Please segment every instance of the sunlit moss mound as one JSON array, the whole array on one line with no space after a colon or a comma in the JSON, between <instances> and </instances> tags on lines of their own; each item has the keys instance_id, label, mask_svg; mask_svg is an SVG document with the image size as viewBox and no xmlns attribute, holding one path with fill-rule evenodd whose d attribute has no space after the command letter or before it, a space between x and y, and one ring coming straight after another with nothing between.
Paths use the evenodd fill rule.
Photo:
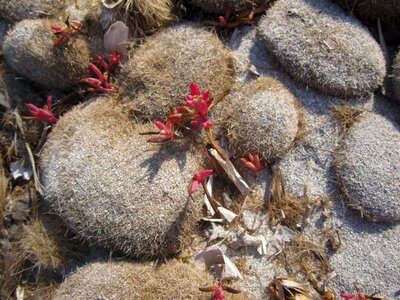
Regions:
<instances>
[{"instance_id":1,"label":"sunlit moss mound","mask_svg":"<svg viewBox=\"0 0 400 300\"><path fill-rule=\"evenodd\" d=\"M25 20L16 24L13 29L8 32L4 44L4 50L6 62L19 74L43 87L53 89L67 89L72 87L88 73L88 68L91 58L90 48L85 38L81 34L76 34L66 41L59 47L54 47L55 36L52 32L51 25L58 24L62 25L62 22L55 20L41 20Z\"/></svg>"},{"instance_id":2,"label":"sunlit moss mound","mask_svg":"<svg viewBox=\"0 0 400 300\"><path fill-rule=\"evenodd\" d=\"M392 81L393 89L395 93L395 95L398 101L400 102L400 52L398 52L394 60L392 71Z\"/></svg>"},{"instance_id":3,"label":"sunlit moss mound","mask_svg":"<svg viewBox=\"0 0 400 300\"><path fill-rule=\"evenodd\" d=\"M259 35L265 46L274 56L286 71L297 80L328 95L342 97L350 97L363 96L375 91L381 85L386 74L385 60L380 47L365 27L355 18L347 15L341 8L327 0L277 0L262 19L258 26Z\"/></svg>"},{"instance_id":4,"label":"sunlit moss mound","mask_svg":"<svg viewBox=\"0 0 400 300\"><path fill-rule=\"evenodd\" d=\"M228 107L225 112L226 116L224 122L228 132L228 137L231 148L241 156L243 156L250 152L252 154L259 154L266 159L284 156L292 146L296 137L301 119L301 112L296 98L279 82L271 78L261 77L255 81L240 88L230 96L230 102Z\"/></svg>"},{"instance_id":5,"label":"sunlit moss mound","mask_svg":"<svg viewBox=\"0 0 400 300\"><path fill-rule=\"evenodd\" d=\"M400 202L399 198L400 190L400 170L399 166L400 148L400 126L397 124L386 119L380 115L372 113L363 113L359 121L354 123L345 137L340 151L337 153L335 167L338 180L350 206L360 211L363 216L366 216L373 220L389 223L400 223Z\"/></svg>"},{"instance_id":6,"label":"sunlit moss mound","mask_svg":"<svg viewBox=\"0 0 400 300\"><path fill-rule=\"evenodd\" d=\"M65 0L22 0L14 1L0 0L0 18L8 20L12 22L16 22L21 21L27 19L46 18L50 18L60 14L63 9L65 5Z\"/></svg>"},{"instance_id":7,"label":"sunlit moss mound","mask_svg":"<svg viewBox=\"0 0 400 300\"><path fill-rule=\"evenodd\" d=\"M150 137L139 133L155 131L154 125L134 125L130 119L127 110L115 104L113 100L105 97L91 103L78 106L61 118L54 128L42 150L40 167L46 192L45 198L54 212L60 216L68 226L85 239L112 249L121 250L130 255L140 258L171 255L179 246L180 241L187 237L200 217L202 202L198 193L199 201L193 201L188 194L188 188L194 173L198 172L199 162L186 143L178 141L157 144L145 142Z\"/></svg>"},{"instance_id":8,"label":"sunlit moss mound","mask_svg":"<svg viewBox=\"0 0 400 300\"><path fill-rule=\"evenodd\" d=\"M185 95L189 93L189 85L193 82L200 86L202 90L209 90L214 98L221 96L230 90L233 80L233 58L215 34L200 26L192 23L186 23L164 29L148 39L140 48L132 53L130 59L123 69L119 77L120 84L124 91L125 99L131 102L135 114L145 119L164 119L170 107L179 106L185 103Z\"/></svg>"},{"instance_id":9,"label":"sunlit moss mound","mask_svg":"<svg viewBox=\"0 0 400 300\"><path fill-rule=\"evenodd\" d=\"M386 19L392 17L400 17L400 1L396 0L338 0L337 2L341 4L344 8L362 18L373 19L379 18Z\"/></svg>"},{"instance_id":10,"label":"sunlit moss mound","mask_svg":"<svg viewBox=\"0 0 400 300\"><path fill-rule=\"evenodd\" d=\"M201 8L204 12L219 14L223 15L229 6L232 6L235 11L239 12L245 10L251 9L269 1L263 0L190 0L189 2L194 5Z\"/></svg>"},{"instance_id":11,"label":"sunlit moss mound","mask_svg":"<svg viewBox=\"0 0 400 300\"><path fill-rule=\"evenodd\" d=\"M94 263L84 266L75 273L69 276L60 287L53 298L54 300L73 299L135 299L139 300L158 299L162 300L183 299L208 299L211 293L207 293L199 291L199 287L211 287L215 282L211 275L196 268L194 265L181 263L176 261L171 261L157 268L146 264L133 264L124 262L116 263ZM229 299L251 299L246 296L229 294Z\"/></svg>"}]
</instances>

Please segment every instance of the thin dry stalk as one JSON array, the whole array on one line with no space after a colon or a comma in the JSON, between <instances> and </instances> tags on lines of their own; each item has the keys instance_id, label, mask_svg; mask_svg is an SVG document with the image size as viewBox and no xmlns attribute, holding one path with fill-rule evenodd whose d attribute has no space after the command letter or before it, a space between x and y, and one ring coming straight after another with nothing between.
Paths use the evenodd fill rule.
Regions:
<instances>
[{"instance_id":1,"label":"thin dry stalk","mask_svg":"<svg viewBox=\"0 0 400 300\"><path fill-rule=\"evenodd\" d=\"M0 219L0 229L4 228L3 227L3 213L6 202L5 200L9 191L9 186L10 186L8 177L6 175L5 171L3 167L3 159L1 155L0 158Z\"/></svg>"},{"instance_id":2,"label":"thin dry stalk","mask_svg":"<svg viewBox=\"0 0 400 300\"><path fill-rule=\"evenodd\" d=\"M279 223L288 227L295 230L301 225L303 220L306 213L307 203L301 199L294 197L290 196L286 191L284 185L282 172L278 167L274 167L272 171L272 176L270 190L270 201L268 207L268 213L270 222L273 226Z\"/></svg>"}]
</instances>

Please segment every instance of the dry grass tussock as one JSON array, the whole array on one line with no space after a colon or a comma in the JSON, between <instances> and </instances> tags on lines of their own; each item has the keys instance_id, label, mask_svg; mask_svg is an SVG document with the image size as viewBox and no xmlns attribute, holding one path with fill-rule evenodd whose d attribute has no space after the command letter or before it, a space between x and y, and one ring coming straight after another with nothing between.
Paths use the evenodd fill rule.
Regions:
<instances>
[{"instance_id":1,"label":"dry grass tussock","mask_svg":"<svg viewBox=\"0 0 400 300\"><path fill-rule=\"evenodd\" d=\"M122 4L125 12L125 16L131 25L138 31L139 35L144 35L144 33L169 24L177 18L173 14L173 1L169 0L125 0Z\"/></svg>"},{"instance_id":2,"label":"dry grass tussock","mask_svg":"<svg viewBox=\"0 0 400 300\"><path fill-rule=\"evenodd\" d=\"M335 106L332 111L333 115L338 119L342 126L343 130L347 131L348 130L357 122L360 120L361 111L357 109L352 107L346 102L344 104L339 106Z\"/></svg>"},{"instance_id":3,"label":"dry grass tussock","mask_svg":"<svg viewBox=\"0 0 400 300\"><path fill-rule=\"evenodd\" d=\"M329 202L321 198L313 199L309 199L307 195L307 189L305 188L303 199L292 197L285 190L283 183L283 176L281 172L278 168L273 168L273 172L270 191L271 197L268 208L269 216L272 225L281 224L286 226L293 230L297 233L295 239L289 243L285 245L282 251L274 261L275 266L279 276L288 276L296 278L302 281L307 280L317 293L322 295L325 291L325 283L328 281L333 270L329 260L329 249L336 252L340 246L340 237L338 231L331 228L326 224L329 217ZM320 207L322 210L323 224L318 228L306 228L312 218L316 207ZM297 231L302 228L302 232ZM314 236L318 237L316 240Z\"/></svg>"}]
</instances>

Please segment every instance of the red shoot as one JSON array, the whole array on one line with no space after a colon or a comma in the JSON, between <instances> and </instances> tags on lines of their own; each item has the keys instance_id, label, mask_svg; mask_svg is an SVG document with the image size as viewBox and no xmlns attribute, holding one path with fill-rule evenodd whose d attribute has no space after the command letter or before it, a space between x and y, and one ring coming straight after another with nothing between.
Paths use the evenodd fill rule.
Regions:
<instances>
[{"instance_id":1,"label":"red shoot","mask_svg":"<svg viewBox=\"0 0 400 300\"><path fill-rule=\"evenodd\" d=\"M33 104L26 104L27 107L31 116L26 116L22 117L23 119L30 120L37 120L39 121L46 122L54 124L58 121L56 117L52 114L52 96L48 96L47 100L47 104L44 105L42 109L41 109L37 107Z\"/></svg>"},{"instance_id":2,"label":"red shoot","mask_svg":"<svg viewBox=\"0 0 400 300\"><path fill-rule=\"evenodd\" d=\"M79 82L89 83L92 87L87 89L90 91L110 92L114 93L118 91L118 89L107 82L108 78L108 74L107 72L109 67L107 63L99 56L97 56L97 58L99 62L103 67L106 70L103 74L98 67L91 63L90 62L89 67L96 76L97 78L98 79L90 77L82 79Z\"/></svg>"},{"instance_id":3,"label":"red shoot","mask_svg":"<svg viewBox=\"0 0 400 300\"><path fill-rule=\"evenodd\" d=\"M213 296L211 296L213 300L222 300L226 297L225 296L223 292L223 287L219 284L215 289L215 290L212 295Z\"/></svg>"},{"instance_id":4,"label":"red shoot","mask_svg":"<svg viewBox=\"0 0 400 300\"><path fill-rule=\"evenodd\" d=\"M191 194L195 192L198 189L199 185L205 183L205 180L210 176L213 174L213 170L204 170L204 171L194 174L193 179L189 192Z\"/></svg>"},{"instance_id":5,"label":"red shoot","mask_svg":"<svg viewBox=\"0 0 400 300\"><path fill-rule=\"evenodd\" d=\"M211 104L212 100L210 97L210 92L206 90L203 94L200 89L196 84L192 83L190 86L191 94L186 96L187 101L186 102L186 106L187 106L194 109L197 113L203 116L206 116L208 112L209 107Z\"/></svg>"},{"instance_id":6,"label":"red shoot","mask_svg":"<svg viewBox=\"0 0 400 300\"><path fill-rule=\"evenodd\" d=\"M52 29L54 34L58 36L57 37L53 44L54 48L59 46L73 34L77 31L78 31L84 26L78 21L71 20L70 22L68 17L64 24L67 25L63 27L58 25L52 25L51 28Z\"/></svg>"},{"instance_id":7,"label":"red shoot","mask_svg":"<svg viewBox=\"0 0 400 300\"><path fill-rule=\"evenodd\" d=\"M228 22L233 10L233 6L228 6L228 7L225 12L225 15L223 16L219 16L219 21L221 26L225 27L228 23Z\"/></svg>"},{"instance_id":8,"label":"red shoot","mask_svg":"<svg viewBox=\"0 0 400 300\"><path fill-rule=\"evenodd\" d=\"M121 56L120 55L115 53L116 52L114 52L110 54L109 60L110 68L119 64L121 60Z\"/></svg>"},{"instance_id":9,"label":"red shoot","mask_svg":"<svg viewBox=\"0 0 400 300\"><path fill-rule=\"evenodd\" d=\"M156 127L160 130L159 134L164 136L165 137L152 138L147 140L147 142L163 142L168 140L172 140L175 136L174 129L174 127L170 120L169 122L168 120L166 124L164 124L160 121L156 121L155 124Z\"/></svg>"},{"instance_id":10,"label":"red shoot","mask_svg":"<svg viewBox=\"0 0 400 300\"><path fill-rule=\"evenodd\" d=\"M211 296L211 299L214 300L223 300L225 297L224 290L230 293L236 294L241 293L241 291L224 285L219 281L214 285L214 286L202 288L199 288L200 291L207 292L213 292Z\"/></svg>"},{"instance_id":11,"label":"red shoot","mask_svg":"<svg viewBox=\"0 0 400 300\"><path fill-rule=\"evenodd\" d=\"M259 157L257 154L253 156L253 155L249 153L248 156L248 160L244 158L241 158L241 162L248 168L258 175L261 170L262 170L262 166L261 166Z\"/></svg>"},{"instance_id":12,"label":"red shoot","mask_svg":"<svg viewBox=\"0 0 400 300\"><path fill-rule=\"evenodd\" d=\"M367 298L364 293L360 292L358 292L355 294L349 294L342 292L341 291L340 295L343 299L356 300L366 300Z\"/></svg>"}]
</instances>

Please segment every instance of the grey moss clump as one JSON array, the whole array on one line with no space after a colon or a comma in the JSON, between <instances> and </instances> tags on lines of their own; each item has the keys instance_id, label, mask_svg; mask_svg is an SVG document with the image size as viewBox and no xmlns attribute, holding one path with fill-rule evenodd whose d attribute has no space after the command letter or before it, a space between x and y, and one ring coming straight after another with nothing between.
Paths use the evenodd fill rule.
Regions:
<instances>
[{"instance_id":1,"label":"grey moss clump","mask_svg":"<svg viewBox=\"0 0 400 300\"><path fill-rule=\"evenodd\" d=\"M265 159L280 157L284 156L292 146L298 133L299 125L301 121L301 113L299 105L296 98L279 82L271 78L261 77L250 84L244 86L230 96L230 103L225 112L226 118L224 121L228 134L229 143L231 147L238 155L243 156L250 152L252 154L258 154Z\"/></svg>"},{"instance_id":2,"label":"grey moss clump","mask_svg":"<svg viewBox=\"0 0 400 300\"><path fill-rule=\"evenodd\" d=\"M398 52L394 60L392 70L392 84L395 95L395 96L400 103L400 52Z\"/></svg>"},{"instance_id":3,"label":"grey moss clump","mask_svg":"<svg viewBox=\"0 0 400 300\"><path fill-rule=\"evenodd\" d=\"M229 6L233 6L234 10L238 12L244 10L251 9L260 5L268 1L264 0L190 0L190 3L196 6L201 8L204 12L224 15L225 12Z\"/></svg>"},{"instance_id":4,"label":"grey moss clump","mask_svg":"<svg viewBox=\"0 0 400 300\"><path fill-rule=\"evenodd\" d=\"M217 98L229 92L234 79L233 64L233 58L216 35L203 27L192 23L185 23L164 29L148 39L139 49L132 53L130 59L123 69L119 76L120 85L125 92L125 98L130 102L137 116L150 120L164 119L171 107L182 106L185 102L185 95L189 93L189 87L192 82L196 83L203 90L210 90L212 97Z\"/></svg>"},{"instance_id":5,"label":"grey moss clump","mask_svg":"<svg viewBox=\"0 0 400 300\"><path fill-rule=\"evenodd\" d=\"M399 166L400 148L400 127L397 123L391 122L377 114L365 112L361 116L359 121L353 124L343 142L343 146L337 154L335 163L336 173L341 186L350 206L359 210L364 215L375 221L380 221L388 223L400 223L400 187L398 183L400 182L400 170Z\"/></svg>"},{"instance_id":6,"label":"grey moss clump","mask_svg":"<svg viewBox=\"0 0 400 300\"><path fill-rule=\"evenodd\" d=\"M60 216L68 226L85 239L113 249L119 250L141 259L158 256L166 257L170 255L179 247L179 243L187 238L196 223L201 216L201 206L200 193L194 194L200 196L194 201L188 196L188 188L194 173L198 171L199 160L195 154L189 151L189 145L179 141L168 142L161 144L147 143L148 135L139 135L143 132L156 131L154 125L136 125L131 122L126 109L107 98L100 98L88 105L80 105L62 117L54 128L42 150L40 167L46 192L45 198L54 212Z\"/></svg>"},{"instance_id":7,"label":"grey moss clump","mask_svg":"<svg viewBox=\"0 0 400 300\"><path fill-rule=\"evenodd\" d=\"M171 261L156 269L155 267L148 264L126 263L128 262L95 263L89 264L79 269L65 280L58 289L52 299L62 300L65 299L135 299L139 300L156 299L205 299L208 295L206 293L199 291L199 287L206 287L214 285L214 280L211 275L196 268L194 265L181 263L176 261Z\"/></svg>"},{"instance_id":8,"label":"grey moss clump","mask_svg":"<svg viewBox=\"0 0 400 300\"><path fill-rule=\"evenodd\" d=\"M89 45L85 38L80 34L75 34L57 48L53 46L55 38L50 26L57 24L63 24L56 20L39 20L25 20L18 23L7 34L4 44L4 50L6 62L19 74L43 87L51 89L67 89L72 87L88 73L91 56Z\"/></svg>"},{"instance_id":9,"label":"grey moss clump","mask_svg":"<svg viewBox=\"0 0 400 300\"><path fill-rule=\"evenodd\" d=\"M50 18L55 16L61 13L65 5L65 0L22 0L14 1L0 0L0 17L7 20L12 22L16 22L21 21L25 19Z\"/></svg>"},{"instance_id":10,"label":"grey moss clump","mask_svg":"<svg viewBox=\"0 0 400 300\"><path fill-rule=\"evenodd\" d=\"M362 96L374 91L382 84L386 73L385 62L381 49L365 27L354 18L348 16L336 5L327 0L278 0L259 23L259 35L266 47L276 58L286 71L299 81L329 95L343 97Z\"/></svg>"},{"instance_id":11,"label":"grey moss clump","mask_svg":"<svg viewBox=\"0 0 400 300\"><path fill-rule=\"evenodd\" d=\"M345 8L351 12L362 18L373 19L381 18L385 19L393 17L400 17L400 1L396 0L338 0L337 2L341 4Z\"/></svg>"}]
</instances>

